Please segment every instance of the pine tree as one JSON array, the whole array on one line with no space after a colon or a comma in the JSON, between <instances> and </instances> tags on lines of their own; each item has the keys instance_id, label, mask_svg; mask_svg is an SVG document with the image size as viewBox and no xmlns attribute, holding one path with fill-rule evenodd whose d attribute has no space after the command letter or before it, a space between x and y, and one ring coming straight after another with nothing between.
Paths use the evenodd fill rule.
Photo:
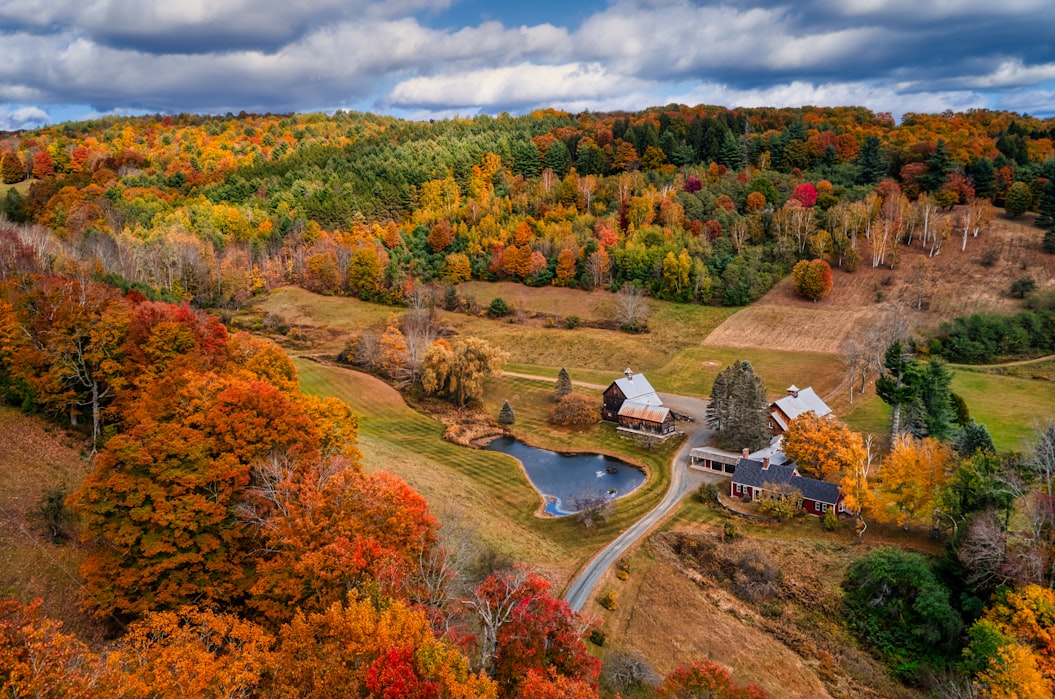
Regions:
<instances>
[{"instance_id":1,"label":"pine tree","mask_svg":"<svg viewBox=\"0 0 1055 699\"><path fill-rule=\"evenodd\" d=\"M742 164L742 155L739 141L731 131L726 131L721 144L718 158L718 162L733 170L739 169Z\"/></svg>"},{"instance_id":2,"label":"pine tree","mask_svg":"<svg viewBox=\"0 0 1055 699\"><path fill-rule=\"evenodd\" d=\"M567 395L571 393L572 387L570 377L566 369L562 367L558 374L554 392L554 400L559 401Z\"/></svg>"},{"instance_id":3,"label":"pine tree","mask_svg":"<svg viewBox=\"0 0 1055 699\"><path fill-rule=\"evenodd\" d=\"M892 406L892 437L896 439L901 430L901 410L903 405L915 403L918 392L918 382L915 376L918 371L916 364L911 360L900 341L895 341L886 351L883 373L876 381L876 392L883 401Z\"/></svg>"},{"instance_id":4,"label":"pine tree","mask_svg":"<svg viewBox=\"0 0 1055 699\"><path fill-rule=\"evenodd\" d=\"M927 161L928 170L917 179L924 192L935 192L941 187L949 173L953 170L954 165L944 139L939 139L934 153Z\"/></svg>"},{"instance_id":5,"label":"pine tree","mask_svg":"<svg viewBox=\"0 0 1055 699\"><path fill-rule=\"evenodd\" d=\"M990 434L984 425L971 420L964 426L956 442L956 449L962 456L971 456L977 451L991 454L995 453L995 447Z\"/></svg>"},{"instance_id":6,"label":"pine tree","mask_svg":"<svg viewBox=\"0 0 1055 699\"><path fill-rule=\"evenodd\" d=\"M1043 251L1049 253L1055 253L1055 224L1053 227L1046 232L1043 238L1042 245Z\"/></svg>"},{"instance_id":7,"label":"pine tree","mask_svg":"<svg viewBox=\"0 0 1055 699\"><path fill-rule=\"evenodd\" d=\"M926 429L926 435L943 441L952 437L955 416L952 399L951 387L952 375L945 362L935 358L930 361L924 370L919 373L920 380L919 397L922 407L923 418Z\"/></svg>"},{"instance_id":8,"label":"pine tree","mask_svg":"<svg viewBox=\"0 0 1055 699\"><path fill-rule=\"evenodd\" d=\"M1046 228L1055 228L1055 164L1048 166L1045 170L1045 175L1048 179L1040 195L1037 208L1038 210L1037 225Z\"/></svg>"},{"instance_id":9,"label":"pine tree","mask_svg":"<svg viewBox=\"0 0 1055 699\"><path fill-rule=\"evenodd\" d=\"M505 400L498 416L498 423L505 425L512 425L515 421L515 415L513 410L508 401L509 400Z\"/></svg>"},{"instance_id":10,"label":"pine tree","mask_svg":"<svg viewBox=\"0 0 1055 699\"><path fill-rule=\"evenodd\" d=\"M875 184L887 173L887 166L882 153L880 139L874 135L869 135L865 140L855 162L858 172L856 180L858 184Z\"/></svg>"},{"instance_id":11,"label":"pine tree","mask_svg":"<svg viewBox=\"0 0 1055 699\"><path fill-rule=\"evenodd\" d=\"M767 428L768 404L765 388L761 378L755 374L749 361L738 360L718 374L715 380L707 413L708 424L717 431L717 443L729 448L754 450L767 445L771 437Z\"/></svg>"},{"instance_id":12,"label":"pine tree","mask_svg":"<svg viewBox=\"0 0 1055 699\"><path fill-rule=\"evenodd\" d=\"M546 167L552 170L558 177L563 178L568 172L571 167L572 161L571 154L566 144L560 140L556 140L547 150L545 160Z\"/></svg>"}]
</instances>

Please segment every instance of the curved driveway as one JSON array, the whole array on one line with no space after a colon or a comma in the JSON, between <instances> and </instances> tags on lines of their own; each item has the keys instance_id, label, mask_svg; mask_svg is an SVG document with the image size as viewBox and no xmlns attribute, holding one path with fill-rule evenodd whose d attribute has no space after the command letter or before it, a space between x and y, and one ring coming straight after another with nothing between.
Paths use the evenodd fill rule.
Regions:
<instances>
[{"instance_id":1,"label":"curved driveway","mask_svg":"<svg viewBox=\"0 0 1055 699\"><path fill-rule=\"evenodd\" d=\"M695 471L688 468L690 449L707 444L714 432L705 427L706 400L660 393L663 403L677 412L697 418L695 423L678 422L679 429L687 434L687 438L674 457L670 487L658 505L609 544L588 563L568 587L564 598L573 610L581 611L605 572L635 543L664 518L685 495L695 490L702 482L722 480L720 476Z\"/></svg>"}]
</instances>

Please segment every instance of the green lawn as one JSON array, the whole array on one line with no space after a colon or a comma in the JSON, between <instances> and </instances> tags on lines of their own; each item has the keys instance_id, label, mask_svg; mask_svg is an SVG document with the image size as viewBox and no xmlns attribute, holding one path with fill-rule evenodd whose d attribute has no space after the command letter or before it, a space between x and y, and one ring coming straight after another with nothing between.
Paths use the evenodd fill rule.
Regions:
<instances>
[{"instance_id":1,"label":"green lawn","mask_svg":"<svg viewBox=\"0 0 1055 699\"><path fill-rule=\"evenodd\" d=\"M987 427L998 449L1023 451L1034 438L1038 426L1055 419L1055 382L999 375L956 368L951 388L964 398L973 418Z\"/></svg>"},{"instance_id":2,"label":"green lawn","mask_svg":"<svg viewBox=\"0 0 1055 699\"><path fill-rule=\"evenodd\" d=\"M571 575L581 564L659 501L669 482L669 463L675 444L648 452L630 440L618 437L610 425L600 425L582 433L556 433L544 423L543 405L553 385L507 377L489 381L486 407L496 415L504 395L516 394L517 429L537 445L568 450L584 449L620 455L649 469L653 477L633 494L620 500L615 515L605 524L586 530L572 518L541 518L534 515L542 501L514 459L498 453L462 447L443 440L442 424L378 393L355 372L306 360L296 360L303 390L312 395L333 396L345 401L360 415L360 438L365 468L390 470L423 494L440 517L453 504L476 521L484 537L510 551L518 559Z\"/></svg>"}]
</instances>

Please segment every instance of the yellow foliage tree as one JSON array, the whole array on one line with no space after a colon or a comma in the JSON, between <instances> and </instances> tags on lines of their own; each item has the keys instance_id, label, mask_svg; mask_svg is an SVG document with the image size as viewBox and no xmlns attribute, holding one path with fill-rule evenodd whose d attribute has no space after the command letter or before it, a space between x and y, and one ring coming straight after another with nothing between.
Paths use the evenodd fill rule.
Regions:
<instances>
[{"instance_id":1,"label":"yellow foliage tree","mask_svg":"<svg viewBox=\"0 0 1055 699\"><path fill-rule=\"evenodd\" d=\"M783 439L783 449L788 458L795 462L801 475L826 480L834 481L850 472L854 464L865 457L862 437L837 420L818 416L811 410L791 421Z\"/></svg>"},{"instance_id":2,"label":"yellow foliage tree","mask_svg":"<svg viewBox=\"0 0 1055 699\"><path fill-rule=\"evenodd\" d=\"M892 521L904 528L914 521L928 521L933 515L937 499L941 490L947 483L953 463L953 452L948 446L935 439L928 437L918 441L907 434L898 438L883 465L880 476L880 489L877 495L879 506L876 512L877 516L884 521Z\"/></svg>"}]
</instances>

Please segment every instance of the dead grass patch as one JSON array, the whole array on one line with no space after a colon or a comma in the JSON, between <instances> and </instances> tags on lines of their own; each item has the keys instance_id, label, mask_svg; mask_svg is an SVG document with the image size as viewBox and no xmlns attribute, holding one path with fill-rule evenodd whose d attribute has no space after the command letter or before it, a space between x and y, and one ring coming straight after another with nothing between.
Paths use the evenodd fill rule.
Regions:
<instances>
[{"instance_id":1,"label":"dead grass patch","mask_svg":"<svg viewBox=\"0 0 1055 699\"><path fill-rule=\"evenodd\" d=\"M36 598L44 599L42 610L48 617L63 622L64 628L90 641L101 639L102 629L79 609L82 585L78 569L82 559L82 551L72 530L70 539L64 543L54 544L34 515L46 491L58 489L67 494L78 488L91 468L81 453L83 445L80 438L42 420L5 407L0 407L0 511L0 596L12 597L26 604Z\"/></svg>"}]
</instances>

